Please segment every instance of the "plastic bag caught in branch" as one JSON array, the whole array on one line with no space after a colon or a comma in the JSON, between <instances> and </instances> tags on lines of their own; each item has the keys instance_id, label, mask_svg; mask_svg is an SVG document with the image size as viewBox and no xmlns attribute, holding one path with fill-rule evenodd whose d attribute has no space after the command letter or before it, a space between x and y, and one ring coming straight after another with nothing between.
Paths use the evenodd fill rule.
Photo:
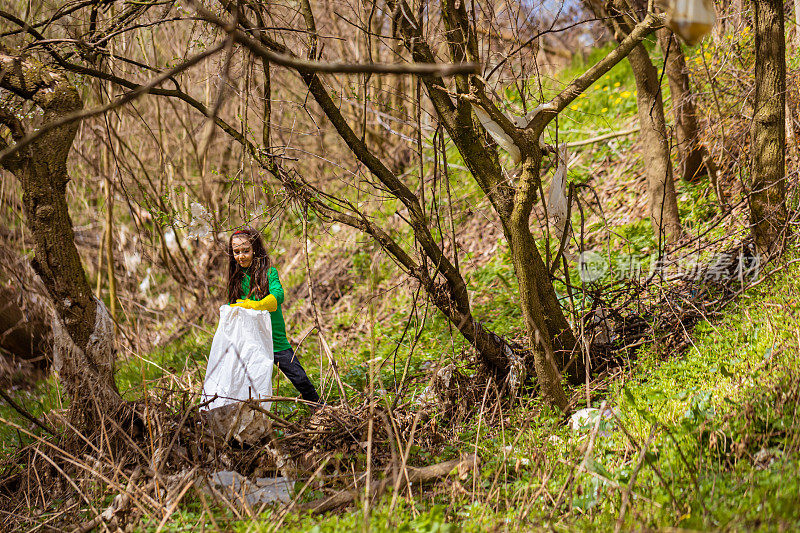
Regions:
<instances>
[{"instance_id":1,"label":"plastic bag caught in branch","mask_svg":"<svg viewBox=\"0 0 800 533\"><path fill-rule=\"evenodd\" d=\"M498 145L509 154L514 165L519 164L521 160L521 152L519 148L513 141L509 135L496 123L484 109L476 105L473 108L482 125Z\"/></svg>"},{"instance_id":2,"label":"plastic bag caught in branch","mask_svg":"<svg viewBox=\"0 0 800 533\"><path fill-rule=\"evenodd\" d=\"M187 237L192 238L201 238L207 235L211 230L211 226L209 221L210 217L208 212L202 205L197 202L193 202L190 207L192 216L192 219L187 229Z\"/></svg>"},{"instance_id":3,"label":"plastic bag caught in branch","mask_svg":"<svg viewBox=\"0 0 800 533\"><path fill-rule=\"evenodd\" d=\"M711 31L716 21L714 6L712 0L666 0L666 25L689 45L696 45L707 34Z\"/></svg>"},{"instance_id":4,"label":"plastic bag caught in branch","mask_svg":"<svg viewBox=\"0 0 800 533\"><path fill-rule=\"evenodd\" d=\"M567 184L567 160L568 156L566 144L561 144L558 148L558 157L557 166L548 192L547 203L547 210L548 216L553 223L557 230L557 239L560 241L568 227L567 212L568 210L566 192Z\"/></svg>"},{"instance_id":5,"label":"plastic bag caught in branch","mask_svg":"<svg viewBox=\"0 0 800 533\"><path fill-rule=\"evenodd\" d=\"M516 165L520 163L522 158L521 151L508 134L492 119L486 110L477 105L472 105L473 109L481 124L500 147L504 150L509 153L512 163ZM524 116L519 116L508 113L504 113L507 119L517 128L524 129L528 127L534 118L545 106L541 105L530 111ZM543 132L539 139L539 143L540 147L544 147Z\"/></svg>"},{"instance_id":6,"label":"plastic bag caught in branch","mask_svg":"<svg viewBox=\"0 0 800 533\"><path fill-rule=\"evenodd\" d=\"M172 227L168 227L164 233L164 240L167 247L171 252L177 251L178 247L177 237L175 232Z\"/></svg>"}]
</instances>

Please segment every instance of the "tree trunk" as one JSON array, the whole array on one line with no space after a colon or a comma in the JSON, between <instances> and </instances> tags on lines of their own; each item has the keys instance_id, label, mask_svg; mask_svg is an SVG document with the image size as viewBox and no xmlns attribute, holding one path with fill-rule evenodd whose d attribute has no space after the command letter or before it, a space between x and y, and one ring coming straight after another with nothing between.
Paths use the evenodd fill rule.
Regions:
<instances>
[{"instance_id":1,"label":"tree trunk","mask_svg":"<svg viewBox=\"0 0 800 533\"><path fill-rule=\"evenodd\" d=\"M686 69L685 57L680 44L673 33L668 28L662 28L656 32L661 49L667 56L665 67L671 93L680 172L681 178L685 181L694 182L707 173L703 160L705 151L699 141L699 130L697 122L696 109L690 87L688 73Z\"/></svg>"},{"instance_id":2,"label":"tree trunk","mask_svg":"<svg viewBox=\"0 0 800 533\"><path fill-rule=\"evenodd\" d=\"M113 220L114 197L108 168L106 168L106 178L105 182L106 194L106 227L104 237L106 253L106 261L108 282L110 315L112 320L116 321L117 296L116 283L116 279L114 267L114 244L113 235L114 231Z\"/></svg>"},{"instance_id":3,"label":"tree trunk","mask_svg":"<svg viewBox=\"0 0 800 533\"><path fill-rule=\"evenodd\" d=\"M113 323L104 305L94 297L74 242L74 235L66 201L67 171L67 158L78 127L78 121L45 132L28 145L2 161L3 166L14 174L22 184L25 219L33 237L34 258L31 265L40 277L54 305L58 318L53 325L55 350L54 367L59 373L59 378L70 398L73 420L83 429L92 429L102 415L114 415L123 405L114 381ZM79 93L63 74L53 71L30 57L20 58L0 53L0 65L6 74L0 81L0 85L20 97L32 101L43 110L42 124L55 121L82 108L82 102ZM14 140L18 141L37 125L24 125L6 109L2 109L0 120L11 130Z\"/></svg>"},{"instance_id":4,"label":"tree trunk","mask_svg":"<svg viewBox=\"0 0 800 533\"><path fill-rule=\"evenodd\" d=\"M641 130L642 157L648 184L648 198L651 223L659 242L666 238L667 242L672 242L680 238L682 231L680 223L663 108L663 103L658 74L644 45L640 43L627 55L633 71L637 90L637 108ZM633 0L635 11L630 10L630 3L619 0L606 3L599 0L584 0L584 4L594 13L597 18L602 20L618 42L622 42L626 36L630 34L636 23L635 15L646 13L647 4L640 0Z\"/></svg>"},{"instance_id":5,"label":"tree trunk","mask_svg":"<svg viewBox=\"0 0 800 533\"><path fill-rule=\"evenodd\" d=\"M641 133L642 155L648 185L649 207L652 227L659 241L666 237L667 242L673 242L680 238L682 232L679 217L663 109L663 103L657 70L652 63L645 47L640 43L631 52L628 57L634 76L638 93L637 104Z\"/></svg>"},{"instance_id":6,"label":"tree trunk","mask_svg":"<svg viewBox=\"0 0 800 533\"><path fill-rule=\"evenodd\" d=\"M520 305L528 326L534 352L542 348L536 337L547 337L547 349L560 370L569 370L569 378L574 383L580 383L584 374L583 358L578 357L566 368L576 351L577 342L558 301L552 282L530 231L528 218L523 219L526 211L529 218L536 190L528 188L522 196L510 186L503 176L496 151L487 147L481 134L483 130L473 122L471 106L463 101L453 102L443 89L446 85L439 77L423 77L425 84L440 121L458 149L470 171L500 217L514 262L520 290ZM464 3L449 0L442 3L443 21L452 40L448 42L451 62L457 63L465 60L480 61L476 37L473 33ZM434 62L432 52L418 32L420 26L405 19L399 28L407 48L416 62ZM456 77L456 87L459 92L471 92L467 79ZM537 377L543 379L538 373L550 367L533 361ZM538 170L542 152L537 151L535 162L528 162L529 166ZM522 197L527 205L521 207L514 220L514 210ZM553 400L562 394L559 375L557 380L560 393L552 389ZM533 183L538 183L539 176L527 175ZM552 382L551 375L543 378Z\"/></svg>"},{"instance_id":7,"label":"tree trunk","mask_svg":"<svg viewBox=\"0 0 800 533\"><path fill-rule=\"evenodd\" d=\"M794 27L795 31L794 36L794 43L796 48L800 48L800 0L794 0L794 7L795 25Z\"/></svg>"},{"instance_id":8,"label":"tree trunk","mask_svg":"<svg viewBox=\"0 0 800 533\"><path fill-rule=\"evenodd\" d=\"M751 127L751 188L749 196L751 226L758 253L769 255L779 250L781 237L787 219L785 165L785 103L786 75L783 2L779 0L754 0L755 42L755 92L753 120Z\"/></svg>"},{"instance_id":9,"label":"tree trunk","mask_svg":"<svg viewBox=\"0 0 800 533\"><path fill-rule=\"evenodd\" d=\"M511 216L503 221L509 241L513 261L518 281L520 304L533 353L533 364L542 394L547 401L563 410L567 409L567 399L561 384L561 375L559 368L565 366L557 361L553 345L554 334L550 331L540 293L544 289L553 290L549 279L541 280L541 273L537 267L538 263L542 263L535 240L530 230L530 216L539 180L539 163L542 153L538 151L524 163L523 169L516 192Z\"/></svg>"}]
</instances>

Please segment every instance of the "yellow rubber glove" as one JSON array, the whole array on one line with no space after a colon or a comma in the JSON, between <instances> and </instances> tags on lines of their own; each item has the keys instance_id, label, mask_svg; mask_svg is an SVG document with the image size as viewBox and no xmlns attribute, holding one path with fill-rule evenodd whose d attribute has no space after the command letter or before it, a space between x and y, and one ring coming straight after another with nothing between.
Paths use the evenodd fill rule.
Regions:
<instances>
[{"instance_id":1,"label":"yellow rubber glove","mask_svg":"<svg viewBox=\"0 0 800 533\"><path fill-rule=\"evenodd\" d=\"M261 300L238 300L235 304L230 305L254 310L274 312L277 310L277 301L274 295L270 294L265 298Z\"/></svg>"},{"instance_id":2,"label":"yellow rubber glove","mask_svg":"<svg viewBox=\"0 0 800 533\"><path fill-rule=\"evenodd\" d=\"M239 307L247 309L251 309L254 307L252 307L255 302L253 300L245 299L237 299L236 303L232 304L230 304L232 308L233 307Z\"/></svg>"}]
</instances>

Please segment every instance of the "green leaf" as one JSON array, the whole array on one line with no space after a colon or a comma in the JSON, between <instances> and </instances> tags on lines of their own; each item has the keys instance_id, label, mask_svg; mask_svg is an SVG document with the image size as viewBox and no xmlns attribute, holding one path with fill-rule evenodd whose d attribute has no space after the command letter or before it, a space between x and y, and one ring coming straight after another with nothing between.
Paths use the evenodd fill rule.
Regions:
<instances>
[{"instance_id":1,"label":"green leaf","mask_svg":"<svg viewBox=\"0 0 800 533\"><path fill-rule=\"evenodd\" d=\"M734 377L734 374L728 370L723 362L720 362L720 367L719 365L720 373L725 377L730 378Z\"/></svg>"}]
</instances>

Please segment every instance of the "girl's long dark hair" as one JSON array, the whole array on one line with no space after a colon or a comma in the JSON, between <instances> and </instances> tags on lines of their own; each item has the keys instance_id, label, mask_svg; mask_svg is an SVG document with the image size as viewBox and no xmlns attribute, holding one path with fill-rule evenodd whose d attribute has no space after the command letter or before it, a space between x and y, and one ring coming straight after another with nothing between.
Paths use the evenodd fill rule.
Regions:
<instances>
[{"instance_id":1,"label":"girl's long dark hair","mask_svg":"<svg viewBox=\"0 0 800 533\"><path fill-rule=\"evenodd\" d=\"M244 271L234 258L232 241L234 237L247 237L252 247L253 253L253 259L249 269L251 278L249 299L260 299L266 297L269 293L268 273L271 263L260 234L257 230L251 227L245 227L231 234L228 247L229 265L229 272L227 290L228 304L233 303L241 297L242 283Z\"/></svg>"}]
</instances>

